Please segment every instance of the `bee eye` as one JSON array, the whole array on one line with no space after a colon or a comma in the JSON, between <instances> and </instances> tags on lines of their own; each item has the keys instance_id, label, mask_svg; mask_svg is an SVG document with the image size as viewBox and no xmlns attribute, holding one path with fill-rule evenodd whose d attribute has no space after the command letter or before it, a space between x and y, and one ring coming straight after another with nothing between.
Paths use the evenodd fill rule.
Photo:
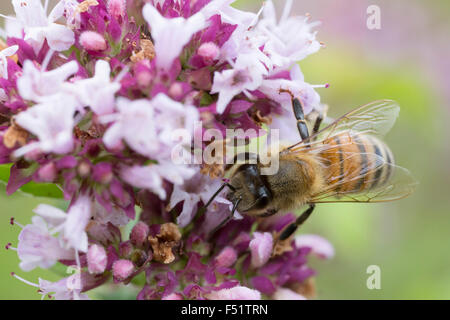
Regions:
<instances>
[{"instance_id":1,"label":"bee eye","mask_svg":"<svg viewBox=\"0 0 450 320\"><path fill-rule=\"evenodd\" d=\"M262 196L258 198L254 207L256 209L262 209L266 207L269 203L270 199L268 195L262 195Z\"/></svg>"}]
</instances>

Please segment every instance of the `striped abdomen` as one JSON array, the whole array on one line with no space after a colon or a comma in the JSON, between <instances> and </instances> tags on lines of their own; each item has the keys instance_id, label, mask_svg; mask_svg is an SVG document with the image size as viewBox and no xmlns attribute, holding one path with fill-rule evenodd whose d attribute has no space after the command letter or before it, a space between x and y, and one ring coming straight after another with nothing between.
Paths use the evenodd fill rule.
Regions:
<instances>
[{"instance_id":1,"label":"striped abdomen","mask_svg":"<svg viewBox=\"0 0 450 320\"><path fill-rule=\"evenodd\" d=\"M382 186L387 182L392 175L393 168L389 165L382 165L386 163L394 164L394 159L392 153L386 145L378 139L371 136L360 134L355 135L344 132L327 139L323 142L330 147L321 153L321 155L327 167L326 177L328 186L336 186L332 189L338 193L347 193L360 192Z\"/></svg>"}]
</instances>

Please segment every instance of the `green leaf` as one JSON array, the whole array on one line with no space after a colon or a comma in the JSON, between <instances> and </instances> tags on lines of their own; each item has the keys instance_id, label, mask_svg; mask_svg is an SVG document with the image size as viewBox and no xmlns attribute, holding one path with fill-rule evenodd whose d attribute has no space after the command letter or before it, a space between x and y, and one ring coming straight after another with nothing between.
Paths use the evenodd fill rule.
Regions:
<instances>
[{"instance_id":1,"label":"green leaf","mask_svg":"<svg viewBox=\"0 0 450 320\"><path fill-rule=\"evenodd\" d=\"M37 197L43 197L61 199L63 198L63 193L61 189L55 184L51 183L41 183L29 182L20 188L19 191ZM6 185L9 179L11 164L0 165L0 182Z\"/></svg>"},{"instance_id":2,"label":"green leaf","mask_svg":"<svg viewBox=\"0 0 450 320\"><path fill-rule=\"evenodd\" d=\"M21 191L25 193L30 194L37 197L43 197L61 199L63 198L63 193L61 189L55 184L49 183L39 183L31 182L18 189Z\"/></svg>"}]
</instances>

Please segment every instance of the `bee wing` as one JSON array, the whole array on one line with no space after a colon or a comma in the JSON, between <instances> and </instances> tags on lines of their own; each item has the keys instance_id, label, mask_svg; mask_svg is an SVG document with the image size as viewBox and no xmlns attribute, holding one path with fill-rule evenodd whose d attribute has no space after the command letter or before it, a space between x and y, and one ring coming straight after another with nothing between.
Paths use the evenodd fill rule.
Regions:
<instances>
[{"instance_id":1,"label":"bee wing","mask_svg":"<svg viewBox=\"0 0 450 320\"><path fill-rule=\"evenodd\" d=\"M361 173L360 168L357 168L358 172L346 172L345 174L334 176L331 179L327 177L330 182L325 189L319 193L312 196L311 202L316 203L345 202L382 202L398 200L407 196L414 191L418 183L407 169L385 161L385 159L375 154L367 153L368 159L373 159ZM341 187L352 182L356 183L364 177L364 186L374 186L360 192L348 191L340 191ZM376 171L381 172L391 172L387 181L380 181L384 178L376 176ZM337 172L341 164L338 162L328 167L327 172ZM353 157L361 157L360 153L349 154L349 153L344 155L347 159Z\"/></svg>"},{"instance_id":2,"label":"bee wing","mask_svg":"<svg viewBox=\"0 0 450 320\"><path fill-rule=\"evenodd\" d=\"M397 103L391 100L379 100L359 107L339 118L329 125L307 139L289 147L286 150L293 153L298 148L302 148L307 145L313 146L343 131L347 131L351 134L355 133L366 134L378 137L384 136L393 126L399 113L400 109Z\"/></svg>"}]
</instances>

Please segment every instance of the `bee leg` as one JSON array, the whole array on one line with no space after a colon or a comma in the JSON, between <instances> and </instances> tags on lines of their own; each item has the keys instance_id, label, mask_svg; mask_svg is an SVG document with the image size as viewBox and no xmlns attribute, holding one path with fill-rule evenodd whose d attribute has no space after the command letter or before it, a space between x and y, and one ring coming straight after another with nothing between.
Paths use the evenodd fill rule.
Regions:
<instances>
[{"instance_id":1,"label":"bee leg","mask_svg":"<svg viewBox=\"0 0 450 320\"><path fill-rule=\"evenodd\" d=\"M310 204L308 209L306 210L297 218L295 222L288 226L282 233L279 238L279 240L285 240L291 236L297 229L300 225L304 223L311 214L315 208L315 204Z\"/></svg>"},{"instance_id":2,"label":"bee leg","mask_svg":"<svg viewBox=\"0 0 450 320\"><path fill-rule=\"evenodd\" d=\"M305 140L309 138L309 134L304 115L303 106L299 99L295 97L292 101L292 103L294 114L297 120L297 127L302 140Z\"/></svg>"}]
</instances>

